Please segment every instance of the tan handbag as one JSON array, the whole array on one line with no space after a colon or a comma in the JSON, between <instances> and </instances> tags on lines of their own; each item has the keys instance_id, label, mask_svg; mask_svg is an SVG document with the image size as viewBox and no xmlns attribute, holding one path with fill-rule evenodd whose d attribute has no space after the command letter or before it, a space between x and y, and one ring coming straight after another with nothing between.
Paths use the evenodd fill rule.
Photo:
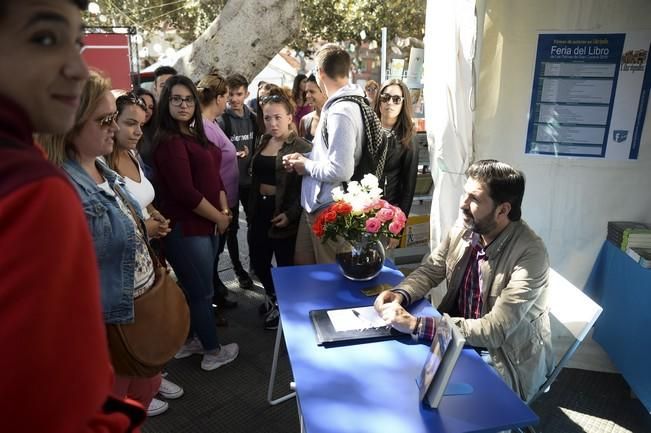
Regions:
<instances>
[{"instance_id":1,"label":"tan handbag","mask_svg":"<svg viewBox=\"0 0 651 433\"><path fill-rule=\"evenodd\" d=\"M161 371L166 363L170 361L184 343L188 336L190 321L189 309L184 293L170 276L165 267L161 266L156 255L146 242L155 267L155 283L149 290L134 300L134 324L106 324L110 356L115 372L122 376L152 377ZM116 188L123 201L127 204L140 230L139 218L124 195ZM145 231L143 239L147 239Z\"/></svg>"}]
</instances>

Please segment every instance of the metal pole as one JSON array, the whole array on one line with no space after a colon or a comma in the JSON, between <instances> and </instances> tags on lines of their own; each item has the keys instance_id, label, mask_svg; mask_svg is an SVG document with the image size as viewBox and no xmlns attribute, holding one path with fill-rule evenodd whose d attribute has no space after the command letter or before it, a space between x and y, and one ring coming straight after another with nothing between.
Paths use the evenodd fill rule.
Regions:
<instances>
[{"instance_id":1,"label":"metal pole","mask_svg":"<svg viewBox=\"0 0 651 433\"><path fill-rule=\"evenodd\" d=\"M380 83L384 82L387 78L386 65L387 67L387 28L382 26L381 31L381 72Z\"/></svg>"}]
</instances>

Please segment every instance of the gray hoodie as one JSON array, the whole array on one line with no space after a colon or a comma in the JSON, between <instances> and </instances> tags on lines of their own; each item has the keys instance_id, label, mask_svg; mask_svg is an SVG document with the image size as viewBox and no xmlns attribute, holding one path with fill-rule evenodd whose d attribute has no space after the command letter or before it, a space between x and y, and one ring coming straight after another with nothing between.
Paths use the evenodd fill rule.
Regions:
<instances>
[{"instance_id":1,"label":"gray hoodie","mask_svg":"<svg viewBox=\"0 0 651 433\"><path fill-rule=\"evenodd\" d=\"M237 151L241 151L245 146L248 148L248 154L246 158L238 158L239 178L239 186L251 185L251 178L249 174L249 166L258 135L255 113L251 112L245 104L243 117L238 115L228 107L222 115L217 120L219 125L236 148Z\"/></svg>"},{"instance_id":2,"label":"gray hoodie","mask_svg":"<svg viewBox=\"0 0 651 433\"><path fill-rule=\"evenodd\" d=\"M324 104L313 142L313 148L309 158L305 163L306 173L303 178L302 184L301 205L308 213L316 212L332 202L331 191L336 187L350 180L353 174L355 166L359 163L365 138L364 127L360 107L355 102L347 101L335 101L338 97L346 95L364 96L364 91L358 85L349 84L336 91ZM321 129L327 117L328 146L323 141Z\"/></svg>"}]
</instances>

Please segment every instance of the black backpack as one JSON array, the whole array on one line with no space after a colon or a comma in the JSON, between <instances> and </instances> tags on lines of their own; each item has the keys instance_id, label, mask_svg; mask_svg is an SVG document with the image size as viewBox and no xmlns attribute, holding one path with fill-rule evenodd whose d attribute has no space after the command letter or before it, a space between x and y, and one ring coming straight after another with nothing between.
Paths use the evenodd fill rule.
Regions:
<instances>
[{"instance_id":1,"label":"black backpack","mask_svg":"<svg viewBox=\"0 0 651 433\"><path fill-rule=\"evenodd\" d=\"M382 179L384 171L385 162L391 136L391 133L384 130L378 117L364 97L360 96L347 95L336 98L331 105L341 101L349 101L354 102L360 107L366 140L362 150L361 158L353 173L351 180L360 181L364 175L370 173L375 175L378 179ZM326 148L329 146L328 141L326 117L322 129L322 135Z\"/></svg>"}]
</instances>

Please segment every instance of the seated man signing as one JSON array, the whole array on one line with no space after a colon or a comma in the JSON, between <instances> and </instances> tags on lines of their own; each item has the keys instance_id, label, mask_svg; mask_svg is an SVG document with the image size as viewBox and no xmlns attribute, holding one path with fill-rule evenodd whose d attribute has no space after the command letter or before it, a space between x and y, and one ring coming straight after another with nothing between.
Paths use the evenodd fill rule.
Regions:
<instances>
[{"instance_id":1,"label":"seated man signing","mask_svg":"<svg viewBox=\"0 0 651 433\"><path fill-rule=\"evenodd\" d=\"M374 305L383 318L399 331L412 333L423 339L432 339L439 319L431 317L414 317L402 307L420 299L445 279L447 283L447 290L438 308L440 312L449 315L471 346L488 349L496 369L511 388L525 401L535 394L553 368L553 357L547 301L548 271L549 265L545 244L521 218L521 206L525 185L524 175L507 164L492 160L483 160L473 164L465 173L468 177L460 202L460 218L447 236L423 263L402 282L391 290L379 294Z\"/></svg>"}]
</instances>

